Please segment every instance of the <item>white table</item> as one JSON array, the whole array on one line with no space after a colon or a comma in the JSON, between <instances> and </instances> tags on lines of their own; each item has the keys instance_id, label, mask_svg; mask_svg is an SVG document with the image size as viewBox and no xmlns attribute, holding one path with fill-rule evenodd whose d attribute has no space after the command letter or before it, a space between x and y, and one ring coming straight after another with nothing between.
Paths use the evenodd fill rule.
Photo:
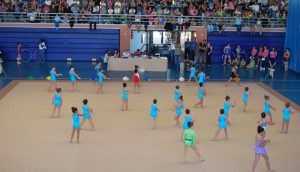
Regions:
<instances>
[{"instance_id":1,"label":"white table","mask_svg":"<svg viewBox=\"0 0 300 172\"><path fill-rule=\"evenodd\" d=\"M166 72L168 68L168 60L166 57L154 58L150 59L140 58L111 58L111 56L108 60L108 71L133 71L135 67L135 65L138 65L140 69L141 68L145 69L145 71L151 71Z\"/></svg>"}]
</instances>

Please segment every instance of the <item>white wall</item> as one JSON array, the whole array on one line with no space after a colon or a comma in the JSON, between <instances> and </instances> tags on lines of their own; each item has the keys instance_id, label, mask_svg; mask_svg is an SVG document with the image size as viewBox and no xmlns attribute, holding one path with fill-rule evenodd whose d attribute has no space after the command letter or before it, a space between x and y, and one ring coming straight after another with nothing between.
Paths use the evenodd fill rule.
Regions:
<instances>
[{"instance_id":1,"label":"white wall","mask_svg":"<svg viewBox=\"0 0 300 172\"><path fill-rule=\"evenodd\" d=\"M144 43L141 42L142 38L141 40L142 34L146 34L147 33L143 31L137 32L138 31L133 31L132 38L134 38L130 40L130 53L134 53L136 50L141 48ZM141 50L144 51L146 47ZM143 41L146 42L146 40Z\"/></svg>"}]
</instances>

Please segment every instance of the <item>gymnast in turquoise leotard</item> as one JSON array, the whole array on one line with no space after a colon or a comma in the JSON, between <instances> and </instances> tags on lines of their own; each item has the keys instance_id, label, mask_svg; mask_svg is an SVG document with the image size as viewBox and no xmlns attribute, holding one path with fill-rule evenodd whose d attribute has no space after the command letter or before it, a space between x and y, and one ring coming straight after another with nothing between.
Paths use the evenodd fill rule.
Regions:
<instances>
[{"instance_id":1,"label":"gymnast in turquoise leotard","mask_svg":"<svg viewBox=\"0 0 300 172\"><path fill-rule=\"evenodd\" d=\"M180 86L179 85L175 85L177 86L174 88L176 88L174 92L175 96L174 94L174 98L175 102L178 102L179 97L182 95L179 89L180 89Z\"/></svg>"},{"instance_id":2,"label":"gymnast in turquoise leotard","mask_svg":"<svg viewBox=\"0 0 300 172\"><path fill-rule=\"evenodd\" d=\"M52 105L54 106L53 112L51 116L51 118L52 118L56 117L54 115L57 108L58 110L58 116L57 116L59 119L60 115L60 111L62 103L62 98L60 92L61 94L61 88L56 88L56 93L55 93L52 101Z\"/></svg>"},{"instance_id":3,"label":"gymnast in turquoise leotard","mask_svg":"<svg viewBox=\"0 0 300 172\"><path fill-rule=\"evenodd\" d=\"M57 84L56 79L57 81L56 77L58 76L62 76L62 74L57 74L56 72L56 68L57 67L53 66L51 71L50 72L50 81L49 92L53 91L52 88L53 83L54 85L54 89L58 88L57 87Z\"/></svg>"},{"instance_id":4,"label":"gymnast in turquoise leotard","mask_svg":"<svg viewBox=\"0 0 300 172\"><path fill-rule=\"evenodd\" d=\"M194 66L193 64L190 69L190 73L188 83L189 84L192 78L194 78L197 84L198 81L197 80L196 73L197 71L195 67Z\"/></svg>"},{"instance_id":5,"label":"gymnast in turquoise leotard","mask_svg":"<svg viewBox=\"0 0 300 172\"><path fill-rule=\"evenodd\" d=\"M123 83L122 94L122 110L128 110L128 92L129 92L127 88L125 87L127 87L127 83Z\"/></svg>"},{"instance_id":6,"label":"gymnast in turquoise leotard","mask_svg":"<svg viewBox=\"0 0 300 172\"><path fill-rule=\"evenodd\" d=\"M203 82L199 83L199 91L198 95L199 101L195 106L196 109L199 105L202 107L203 107L203 102L204 96L206 92L205 88L203 87L203 83L201 83Z\"/></svg>"},{"instance_id":7,"label":"gymnast in turquoise leotard","mask_svg":"<svg viewBox=\"0 0 300 172\"><path fill-rule=\"evenodd\" d=\"M230 103L230 96L227 95L225 98L224 107L224 114L227 118L227 122L229 125L230 121L229 123L229 117L230 107L235 107L236 102L235 100L233 104Z\"/></svg>"},{"instance_id":8,"label":"gymnast in turquoise leotard","mask_svg":"<svg viewBox=\"0 0 300 172\"><path fill-rule=\"evenodd\" d=\"M217 140L218 135L221 130L223 129L225 133L225 139L228 139L227 126L227 117L224 113L224 109L220 109L220 114L218 118L219 125L215 135L213 139L212 139L213 141Z\"/></svg>"},{"instance_id":9,"label":"gymnast in turquoise leotard","mask_svg":"<svg viewBox=\"0 0 300 172\"><path fill-rule=\"evenodd\" d=\"M242 100L244 104L244 112L246 112L246 107L248 102L249 92L249 88L247 87L245 87L244 92L243 100ZM251 91L250 94L251 96Z\"/></svg>"},{"instance_id":10,"label":"gymnast in turquoise leotard","mask_svg":"<svg viewBox=\"0 0 300 172\"><path fill-rule=\"evenodd\" d=\"M157 127L157 123L156 121L158 114L159 109L157 103L157 99L154 99L153 102L152 106L151 104L151 109L150 116L153 120L153 122L152 129L156 129Z\"/></svg>"},{"instance_id":11,"label":"gymnast in turquoise leotard","mask_svg":"<svg viewBox=\"0 0 300 172\"><path fill-rule=\"evenodd\" d=\"M181 139L182 141L183 139L183 135L185 130L189 129L188 124L189 122L193 122L196 120L192 120L192 117L190 115L190 109L186 109L185 111L186 115L184 117L184 123L182 125L182 129L183 129L180 137Z\"/></svg>"},{"instance_id":12,"label":"gymnast in turquoise leotard","mask_svg":"<svg viewBox=\"0 0 300 172\"><path fill-rule=\"evenodd\" d=\"M275 108L269 103L270 97L266 95L264 95L265 100L264 105L264 111L263 112L267 114L268 116L269 114L270 121L270 125L273 125L272 116L270 109L273 109L275 112Z\"/></svg>"},{"instance_id":13,"label":"gymnast in turquoise leotard","mask_svg":"<svg viewBox=\"0 0 300 172\"><path fill-rule=\"evenodd\" d=\"M80 127L82 127L86 120L89 120L90 124L92 128L93 131L94 129L94 125L91 115L92 111L93 112L92 108L88 106L88 101L89 100L85 99L83 101L82 112L83 110L83 119L81 123Z\"/></svg>"},{"instance_id":14,"label":"gymnast in turquoise leotard","mask_svg":"<svg viewBox=\"0 0 300 172\"><path fill-rule=\"evenodd\" d=\"M76 130L77 132L77 143L79 143L80 129L80 120L79 116L83 116L83 114L78 114L78 109L76 107L72 107L71 109L73 114L72 115L73 123L72 132L71 136L70 143L72 143L75 132Z\"/></svg>"},{"instance_id":15,"label":"gymnast in turquoise leotard","mask_svg":"<svg viewBox=\"0 0 300 172\"><path fill-rule=\"evenodd\" d=\"M82 79L75 73L74 68L74 66L71 66L70 69L69 74L71 85L71 92L76 91L77 91L77 84L76 80L78 79Z\"/></svg>"},{"instance_id":16,"label":"gymnast in turquoise leotard","mask_svg":"<svg viewBox=\"0 0 300 172\"><path fill-rule=\"evenodd\" d=\"M103 92L102 93L103 83L103 79L107 78L106 77L103 73L104 71L101 69L100 68L98 72L97 70L98 81L99 87L97 91L97 94L102 94Z\"/></svg>"},{"instance_id":17,"label":"gymnast in turquoise leotard","mask_svg":"<svg viewBox=\"0 0 300 172\"><path fill-rule=\"evenodd\" d=\"M182 114L183 102L183 96L180 96L178 100L178 101L175 112L175 116L174 120L175 120L177 126L180 126L179 118Z\"/></svg>"},{"instance_id":18,"label":"gymnast in turquoise leotard","mask_svg":"<svg viewBox=\"0 0 300 172\"><path fill-rule=\"evenodd\" d=\"M283 117L282 128L281 133L288 133L289 124L290 120L290 115L295 113L295 112L291 110L290 105L290 103L288 102L285 103L285 108L283 110ZM285 127L285 132L284 130Z\"/></svg>"}]
</instances>

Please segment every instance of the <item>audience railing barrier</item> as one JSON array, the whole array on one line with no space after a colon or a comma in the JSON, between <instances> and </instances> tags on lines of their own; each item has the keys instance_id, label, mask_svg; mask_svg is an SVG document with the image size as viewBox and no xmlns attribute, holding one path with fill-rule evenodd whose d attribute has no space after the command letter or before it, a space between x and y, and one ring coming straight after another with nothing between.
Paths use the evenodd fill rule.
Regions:
<instances>
[{"instance_id":1,"label":"audience railing barrier","mask_svg":"<svg viewBox=\"0 0 300 172\"><path fill-rule=\"evenodd\" d=\"M281 18L258 18L236 17L213 17L191 16L157 15L149 15L115 14L95 14L55 13L26 13L6 12L4 13L0 13L0 22L9 23L55 23L55 17L58 16L59 22L62 23L68 23L73 22L77 24L83 23L88 24L91 22L95 22L98 24L127 24L129 27L134 25L138 27L145 25L156 25L160 28L164 28L161 26L168 22L174 25L183 25L186 23L191 26L202 26L206 27L210 25L211 26L236 27L236 25L241 23L242 27L248 27L260 25L264 28L285 28L288 20Z\"/></svg>"}]
</instances>

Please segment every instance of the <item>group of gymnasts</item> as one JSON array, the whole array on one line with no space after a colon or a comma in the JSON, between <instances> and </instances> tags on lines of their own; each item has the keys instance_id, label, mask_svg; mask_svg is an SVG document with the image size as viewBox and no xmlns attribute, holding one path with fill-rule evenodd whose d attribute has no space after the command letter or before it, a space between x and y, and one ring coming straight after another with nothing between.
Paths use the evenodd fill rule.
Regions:
<instances>
[{"instance_id":1,"label":"group of gymnasts","mask_svg":"<svg viewBox=\"0 0 300 172\"><path fill-rule=\"evenodd\" d=\"M181 126L180 121L180 116L182 115L184 106L183 103L183 96L180 90L180 86L176 84L174 92L174 98L176 105L174 105L175 115L174 119L175 121L175 125L182 127L182 132L180 136L181 139L184 143L184 150L182 159L182 163L185 163L186 154L189 147L194 150L200 161L204 161L196 146L198 143L195 137L195 132L192 130L194 123L197 119L192 119L190 109L185 109L184 124ZM255 155L255 159L253 163L252 171L254 171L260 156L264 157L269 172L272 171L270 167L268 155L265 149L266 144L270 143L270 140L265 140L265 130L267 125L266 116L268 115L270 120L267 124L273 125L271 110L275 111L275 109L269 102L271 98L265 94L264 110L261 114L261 118L257 129ZM73 123L73 127L70 142L71 144L76 130L77 134L77 141L79 144L80 129L87 119L89 121L93 131L95 129L91 115L93 112L92 108L88 104L88 100L84 98L82 109L83 114L79 114L76 107L71 107ZM230 125L229 116L230 108L234 108L236 104L235 100L232 104L230 96L225 96L224 108L219 110L220 114L218 118L219 124L216 132L212 140L212 141L216 141L220 131L224 129L225 135L225 139L228 139L227 125ZM196 77L197 70L193 67L191 67L189 80L187 82L187 86L194 77L199 86L198 93L199 102L194 105L195 108L199 107L203 107L204 102L204 98L206 95L205 83L209 77L205 75L203 67ZM53 91L53 85L56 92L54 95L52 103L54 107L51 118L60 117L60 110L62 103L61 88L57 88L56 77L58 76L62 76L62 74L56 73L54 66L50 72L51 77L50 82L49 91ZM287 133L291 114L296 113L291 110L290 103L286 102L283 111L282 133ZM157 99L153 99L153 104L151 105L150 116L153 121L150 128L157 129L157 120L159 109ZM81 78L75 73L73 66L70 66L69 77L71 84L71 92L77 91L77 85L76 80ZM102 93L103 81L106 77L103 73L100 62L95 68L97 72L99 87L96 94ZM127 84L125 81L122 85L122 105L121 110L128 110L128 93ZM134 87L134 93L140 93L140 79L138 66L135 66L133 77ZM244 90L243 102L244 106L244 113L246 111L248 100L252 93L247 86ZM226 84L226 85L233 79L237 77L235 68L232 68L232 75L230 80ZM58 110L58 116L54 116L56 109ZM79 116L83 117L81 124ZM239 84L239 80L235 80L238 84Z\"/></svg>"}]
</instances>

